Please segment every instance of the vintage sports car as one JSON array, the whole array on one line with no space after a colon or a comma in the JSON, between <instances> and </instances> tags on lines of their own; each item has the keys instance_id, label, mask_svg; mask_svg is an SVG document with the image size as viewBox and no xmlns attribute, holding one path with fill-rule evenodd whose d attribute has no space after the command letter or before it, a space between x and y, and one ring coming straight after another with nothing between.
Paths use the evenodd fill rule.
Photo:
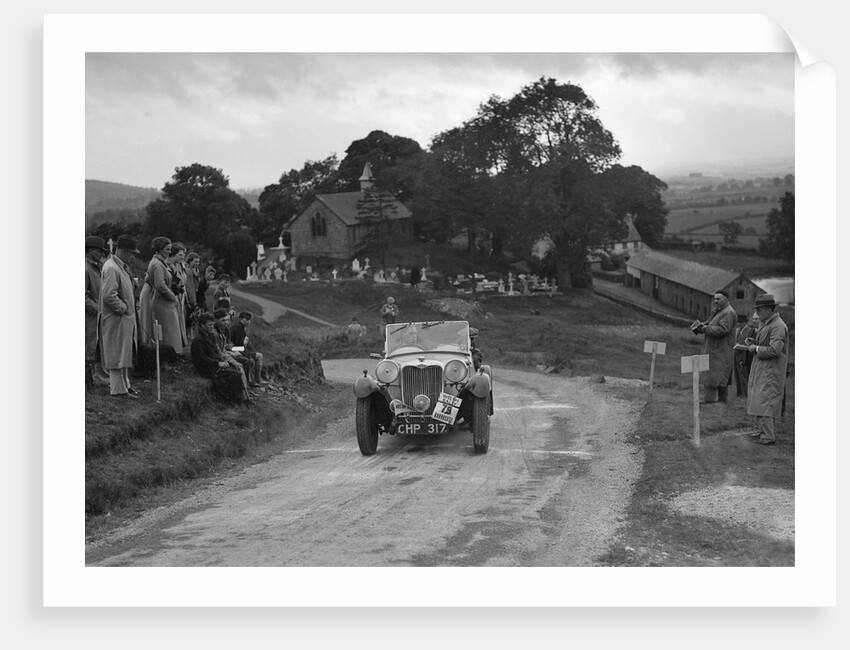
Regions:
<instances>
[{"instance_id":1,"label":"vintage sports car","mask_svg":"<svg viewBox=\"0 0 850 650\"><path fill-rule=\"evenodd\" d=\"M372 376L365 369L355 382L357 439L361 453L369 456L376 452L379 435L424 435L448 433L456 429L462 420L469 425L472 435L473 449L477 454L488 451L490 418L493 413L491 366L481 365L476 371L473 359L469 324L465 321L401 322L387 325L384 355L372 355L380 360Z\"/></svg>"}]
</instances>

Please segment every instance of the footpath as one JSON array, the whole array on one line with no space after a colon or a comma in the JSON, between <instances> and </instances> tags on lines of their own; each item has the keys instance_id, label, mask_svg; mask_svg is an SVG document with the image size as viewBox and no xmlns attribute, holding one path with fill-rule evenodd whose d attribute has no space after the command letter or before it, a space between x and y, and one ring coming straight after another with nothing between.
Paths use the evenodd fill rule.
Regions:
<instances>
[{"instance_id":1,"label":"footpath","mask_svg":"<svg viewBox=\"0 0 850 650\"><path fill-rule=\"evenodd\" d=\"M261 315L263 319L270 323L289 312L327 327L338 327L338 325L285 306L273 301L251 293L242 292L231 285L228 290L231 296L246 299L260 306L264 312Z\"/></svg>"},{"instance_id":2,"label":"footpath","mask_svg":"<svg viewBox=\"0 0 850 650\"><path fill-rule=\"evenodd\" d=\"M666 306L643 293L639 289L627 287L622 284L609 281L594 277L592 289L595 293L618 303L638 309L650 315L657 317L673 324L688 326L693 322L693 318L673 308Z\"/></svg>"}]
</instances>

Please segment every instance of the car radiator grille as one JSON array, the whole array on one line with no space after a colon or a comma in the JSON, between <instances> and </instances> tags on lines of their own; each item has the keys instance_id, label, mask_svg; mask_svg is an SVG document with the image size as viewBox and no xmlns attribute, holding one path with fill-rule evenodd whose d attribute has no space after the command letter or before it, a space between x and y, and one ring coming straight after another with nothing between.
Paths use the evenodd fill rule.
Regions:
<instances>
[{"instance_id":1,"label":"car radiator grille","mask_svg":"<svg viewBox=\"0 0 850 650\"><path fill-rule=\"evenodd\" d=\"M443 389L442 368L438 366L430 366L422 368L411 366L402 368L401 380L402 394L401 400L406 404L412 406L414 398L418 395L423 394L429 397L431 401L431 406L425 413L431 413L438 398Z\"/></svg>"}]
</instances>

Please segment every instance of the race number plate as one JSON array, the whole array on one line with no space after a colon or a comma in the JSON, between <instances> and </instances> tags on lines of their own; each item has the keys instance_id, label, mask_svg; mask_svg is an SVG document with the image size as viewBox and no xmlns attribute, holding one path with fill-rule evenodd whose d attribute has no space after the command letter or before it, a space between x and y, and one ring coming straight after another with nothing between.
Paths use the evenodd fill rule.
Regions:
<instances>
[{"instance_id":1,"label":"race number plate","mask_svg":"<svg viewBox=\"0 0 850 650\"><path fill-rule=\"evenodd\" d=\"M447 427L445 423L429 421L431 422L414 422L400 423L395 432L400 435L406 435L439 434L445 433Z\"/></svg>"},{"instance_id":2,"label":"race number plate","mask_svg":"<svg viewBox=\"0 0 850 650\"><path fill-rule=\"evenodd\" d=\"M449 425L453 425L457 416L459 408L462 402L460 398L441 392L432 414L434 419Z\"/></svg>"}]
</instances>

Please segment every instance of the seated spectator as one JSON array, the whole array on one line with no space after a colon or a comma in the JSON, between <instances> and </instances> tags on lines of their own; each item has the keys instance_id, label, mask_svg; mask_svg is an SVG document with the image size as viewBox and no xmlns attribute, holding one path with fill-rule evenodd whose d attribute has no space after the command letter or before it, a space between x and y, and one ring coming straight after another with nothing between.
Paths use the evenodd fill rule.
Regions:
<instances>
[{"instance_id":1,"label":"seated spectator","mask_svg":"<svg viewBox=\"0 0 850 650\"><path fill-rule=\"evenodd\" d=\"M346 328L347 337L350 342L362 338L366 332L366 328L358 322L357 317L352 317L351 321Z\"/></svg>"},{"instance_id":2,"label":"seated spectator","mask_svg":"<svg viewBox=\"0 0 850 650\"><path fill-rule=\"evenodd\" d=\"M252 314L246 310L239 313L237 323L230 328L231 341L233 346L244 348L238 353L254 362L254 373L251 385L255 387L265 383L262 378L263 357L262 353L258 352L250 342L250 338L248 335L248 328L252 320Z\"/></svg>"},{"instance_id":3,"label":"seated spectator","mask_svg":"<svg viewBox=\"0 0 850 650\"><path fill-rule=\"evenodd\" d=\"M229 311L221 308L212 313L215 319L215 329L218 334L220 351L242 365L246 377L248 378L249 386L253 387L258 385L254 383L255 371L255 361L239 352L232 350L233 346L230 327L231 317Z\"/></svg>"},{"instance_id":4,"label":"seated spectator","mask_svg":"<svg viewBox=\"0 0 850 650\"><path fill-rule=\"evenodd\" d=\"M191 355L194 366L200 375L211 379L215 392L224 399L237 402L252 402L248 387L248 383L242 366L236 361L230 358L219 349L218 336L215 331L215 319L210 313L204 313L199 316L198 331L191 344Z\"/></svg>"}]
</instances>

